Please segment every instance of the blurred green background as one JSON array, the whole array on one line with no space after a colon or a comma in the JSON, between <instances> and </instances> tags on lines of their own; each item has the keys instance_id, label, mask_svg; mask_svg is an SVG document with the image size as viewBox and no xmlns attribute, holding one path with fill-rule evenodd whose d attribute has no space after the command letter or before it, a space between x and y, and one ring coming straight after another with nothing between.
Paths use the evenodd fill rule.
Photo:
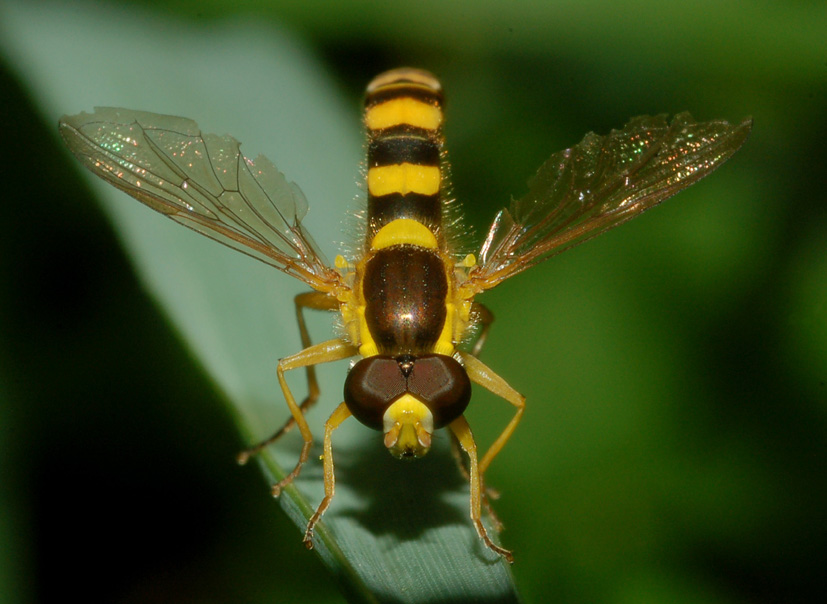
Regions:
<instances>
[{"instance_id":1,"label":"blurred green background","mask_svg":"<svg viewBox=\"0 0 827 604\"><path fill-rule=\"evenodd\" d=\"M244 15L291 31L323 66L357 124L363 87L379 71L402 64L426 67L442 79L448 98L447 138L455 191L479 237L498 208L525 190L525 181L552 152L577 143L590 129L603 134L634 115L689 110L700 120L755 118L751 140L720 171L651 213L510 281L482 298L498 317L482 358L529 399L525 420L487 476L503 496L495 506L506 527L502 542L516 551L515 583L527 602L811 602L823 589L827 439L827 190L824 142L827 131L827 9L822 3L502 2L166 2L161 14L174 33L176 23L209 25ZM139 285L80 174L57 144L53 123L43 123L22 63L0 60L5 113L2 140L3 221L0 242L0 585L4 602L55 601L76 593L90 602L200 602L341 601L333 579L299 541L299 534L268 499L258 472L238 470L232 458L243 444L220 397ZM512 413L505 404L479 392L468 412L479 441L490 441ZM130 10L153 10L139 3L125 3Z\"/></svg>"}]
</instances>

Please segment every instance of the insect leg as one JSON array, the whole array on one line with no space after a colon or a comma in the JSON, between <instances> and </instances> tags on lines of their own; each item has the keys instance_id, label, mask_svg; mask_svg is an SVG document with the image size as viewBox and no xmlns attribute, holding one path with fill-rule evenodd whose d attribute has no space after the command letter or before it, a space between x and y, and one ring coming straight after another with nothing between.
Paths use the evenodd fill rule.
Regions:
<instances>
[{"instance_id":1,"label":"insect leg","mask_svg":"<svg viewBox=\"0 0 827 604\"><path fill-rule=\"evenodd\" d=\"M278 496L282 488L292 482L299 473L302 466L308 458L312 442L312 434L300 407L296 402L285 380L284 372L289 370L348 358L357 354L357 348L341 339L334 339L319 344L313 345L300 352L280 360L277 369L277 376L287 404L304 440L299 460L292 472L272 487L272 495Z\"/></svg>"},{"instance_id":2,"label":"insect leg","mask_svg":"<svg viewBox=\"0 0 827 604\"><path fill-rule=\"evenodd\" d=\"M471 313L480 326L480 332L469 354L478 358L495 318L493 313L484 305L477 302L472 302ZM499 493L490 487L483 485L482 504L494 525L497 532L502 531L503 526L489 501L499 499ZM468 471L464 464L458 442L452 433L451 443L452 447L452 452L462 475L467 479L469 478Z\"/></svg>"},{"instance_id":3,"label":"insect leg","mask_svg":"<svg viewBox=\"0 0 827 604\"><path fill-rule=\"evenodd\" d=\"M519 423L525 408L525 397L520 394L501 377L495 373L477 358L469 354L460 352L461 358L471 381L480 385L515 406L516 411L514 416L485 454L479 464L481 473L485 472L492 461L501 450L509 439Z\"/></svg>"},{"instance_id":4,"label":"insect leg","mask_svg":"<svg viewBox=\"0 0 827 604\"><path fill-rule=\"evenodd\" d=\"M479 335L470 353L473 357L478 357L485 342L491 326L495 318L493 314L487 307L480 303L474 302L471 308L471 314L475 316L481 327Z\"/></svg>"},{"instance_id":5,"label":"insect leg","mask_svg":"<svg viewBox=\"0 0 827 604\"><path fill-rule=\"evenodd\" d=\"M483 484L482 498L481 505L485 510L494 526L495 531L499 533L503 530L504 526L493 508L490 501L498 499L500 495L499 492L492 488ZM470 474L464 463L461 446L455 434L451 431L449 431L452 456L453 456L457 464L461 474L466 481L470 481Z\"/></svg>"},{"instance_id":6,"label":"insect leg","mask_svg":"<svg viewBox=\"0 0 827 604\"><path fill-rule=\"evenodd\" d=\"M325 424L325 430L323 444L323 452L324 482L325 496L308 523L303 541L308 549L313 549L312 539L315 526L327 509L334 495L335 487L335 480L331 437L333 432L344 421L351 416L351 413L343 401L331 415Z\"/></svg>"},{"instance_id":7,"label":"insect leg","mask_svg":"<svg viewBox=\"0 0 827 604\"><path fill-rule=\"evenodd\" d=\"M317 310L335 310L339 307L336 299L324 293L314 291L300 294L295 297L296 316L301 338L302 349L306 349L311 346L311 340L305 322L302 310L306 308ZM237 461L240 465L244 465L253 456L277 440L295 425L295 420L292 416L279 429L266 439L238 454ZM304 401L299 406L303 414L318 400L320 394L314 366L307 366L308 394Z\"/></svg>"},{"instance_id":8,"label":"insect leg","mask_svg":"<svg viewBox=\"0 0 827 604\"><path fill-rule=\"evenodd\" d=\"M478 463L476 445L469 425L464 416L460 416L448 426L463 449L468 453L469 461L470 507L470 516L478 534L488 548L505 558L509 563L513 563L513 556L511 552L494 544L490 538L481 520L482 483L480 469Z\"/></svg>"},{"instance_id":9,"label":"insect leg","mask_svg":"<svg viewBox=\"0 0 827 604\"><path fill-rule=\"evenodd\" d=\"M339 302L333 297L322 292L313 291L300 294L295 297L296 315L303 349L310 347L311 342L304 318L303 309L308 308L315 310L325 310L329 311L338 310ZM314 366L307 366L308 394L300 406L304 414L318 399L320 394ZM289 430L293 423L291 418L284 426L283 431Z\"/></svg>"}]
</instances>

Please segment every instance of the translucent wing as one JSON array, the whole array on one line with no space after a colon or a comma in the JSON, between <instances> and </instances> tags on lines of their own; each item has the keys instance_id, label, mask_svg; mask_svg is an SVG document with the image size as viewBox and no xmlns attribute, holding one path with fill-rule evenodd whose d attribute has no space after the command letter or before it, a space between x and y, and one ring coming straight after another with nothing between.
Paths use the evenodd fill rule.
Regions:
<instances>
[{"instance_id":1,"label":"translucent wing","mask_svg":"<svg viewBox=\"0 0 827 604\"><path fill-rule=\"evenodd\" d=\"M621 130L612 130L606 137L590 133L576 146L552 155L529 183L529 191L522 199L512 202L511 208L501 210L491 226L478 256L479 265L469 275L469 285L477 291L489 289L507 278L605 231L656 205L714 171L742 145L750 131L752 123L749 119L736 126L720 121L698 123L687 113L680 113L668 124L665 115L633 117Z\"/></svg>"},{"instance_id":2,"label":"translucent wing","mask_svg":"<svg viewBox=\"0 0 827 604\"><path fill-rule=\"evenodd\" d=\"M60 118L59 130L73 154L94 173L153 209L213 239L273 266L305 282L317 290L329 292L341 283L339 274L328 266L315 243L299 223L307 211L307 202L298 187L288 181L264 155L252 162L241 154L238 141L231 137L202 133L195 122L182 118L116 108L96 108L93 114L84 113Z\"/></svg>"}]
</instances>

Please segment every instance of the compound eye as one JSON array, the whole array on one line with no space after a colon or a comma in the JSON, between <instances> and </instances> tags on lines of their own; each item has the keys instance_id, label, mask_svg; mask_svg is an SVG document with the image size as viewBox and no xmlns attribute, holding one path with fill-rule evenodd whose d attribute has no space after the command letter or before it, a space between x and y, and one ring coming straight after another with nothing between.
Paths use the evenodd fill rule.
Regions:
<instances>
[{"instance_id":1,"label":"compound eye","mask_svg":"<svg viewBox=\"0 0 827 604\"><path fill-rule=\"evenodd\" d=\"M393 401L406 392L406 379L396 359L384 356L373 356L361 360L355 364L348 374L344 386L344 399L348 408L355 418L368 427L379 430L383 430L383 417L386 410Z\"/></svg>"},{"instance_id":2,"label":"compound eye","mask_svg":"<svg viewBox=\"0 0 827 604\"><path fill-rule=\"evenodd\" d=\"M451 357L443 355L424 355L415 359L408 381L408 390L420 400L425 402L433 415L435 429L444 427L463 414L471 398L471 383L466 372L460 363Z\"/></svg>"}]
</instances>

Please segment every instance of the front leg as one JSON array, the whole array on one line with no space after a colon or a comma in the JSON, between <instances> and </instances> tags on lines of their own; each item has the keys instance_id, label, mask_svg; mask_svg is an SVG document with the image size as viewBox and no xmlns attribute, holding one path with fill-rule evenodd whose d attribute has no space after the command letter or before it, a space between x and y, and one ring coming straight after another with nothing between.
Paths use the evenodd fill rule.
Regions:
<instances>
[{"instance_id":1,"label":"front leg","mask_svg":"<svg viewBox=\"0 0 827 604\"><path fill-rule=\"evenodd\" d=\"M315 526L329 506L335 491L335 479L332 448L332 432L339 427L343 421L350 417L351 413L344 402L339 405L326 422L323 444L324 489L326 494L308 523L303 541L308 549L312 549L313 545L312 540Z\"/></svg>"},{"instance_id":2,"label":"front leg","mask_svg":"<svg viewBox=\"0 0 827 604\"><path fill-rule=\"evenodd\" d=\"M302 466L308 458L312 442L312 435L301 408L296 402L288 386L283 373L289 370L345 359L356 355L358 351L352 344L340 339L336 339L314 345L296 354L284 358L279 361L277 371L278 380L288 406L304 441L299 460L292 472L272 487L272 494L278 497L282 488L292 482L298 475Z\"/></svg>"},{"instance_id":3,"label":"front leg","mask_svg":"<svg viewBox=\"0 0 827 604\"><path fill-rule=\"evenodd\" d=\"M481 502L483 497L481 472L478 462L476 445L469 424L463 415L450 423L449 428L463 449L468 454L469 462L470 512L470 516L479 536L488 548L506 559L509 563L513 563L513 553L493 543L488 534L481 520Z\"/></svg>"},{"instance_id":4,"label":"front leg","mask_svg":"<svg viewBox=\"0 0 827 604\"><path fill-rule=\"evenodd\" d=\"M480 385L513 405L516 409L515 414L500 435L490 447L480 462L480 472L484 474L490 464L510 438L520 421L525 408L525 397L519 393L503 379L478 359L470 354L460 352L461 358L471 381Z\"/></svg>"}]
</instances>

